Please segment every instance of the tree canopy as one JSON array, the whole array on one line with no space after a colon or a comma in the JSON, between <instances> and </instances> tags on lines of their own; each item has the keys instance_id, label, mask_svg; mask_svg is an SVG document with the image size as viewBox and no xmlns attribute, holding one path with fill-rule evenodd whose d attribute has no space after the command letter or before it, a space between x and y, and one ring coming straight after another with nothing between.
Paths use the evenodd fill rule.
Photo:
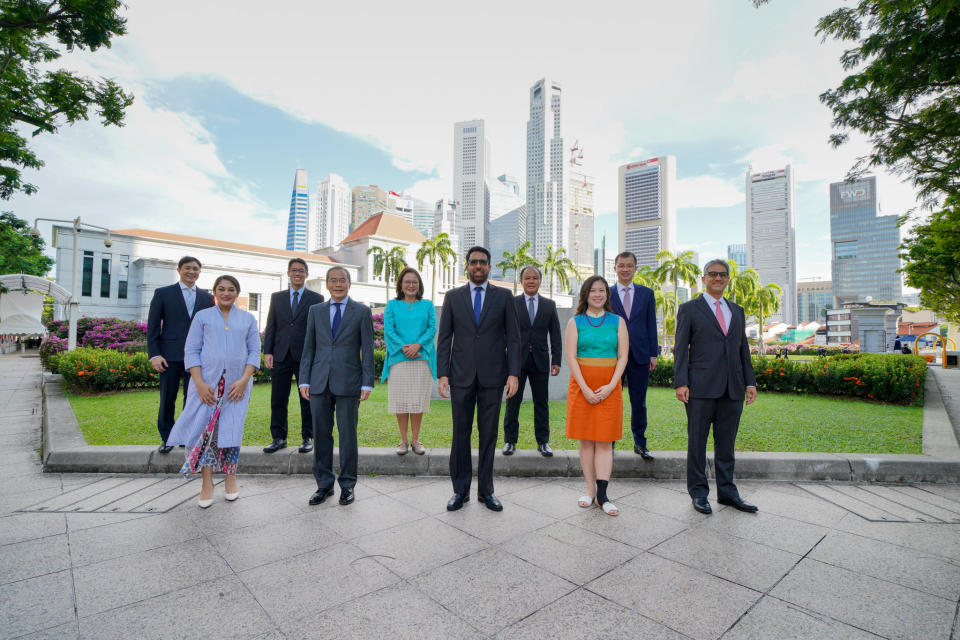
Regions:
<instances>
[{"instance_id":1,"label":"tree canopy","mask_svg":"<svg viewBox=\"0 0 960 640\"><path fill-rule=\"evenodd\" d=\"M53 264L53 260L44 254L44 241L42 237L31 235L29 223L17 217L10 211L0 213L0 275L15 273L21 273L30 275L43 276L49 271Z\"/></svg>"},{"instance_id":2,"label":"tree canopy","mask_svg":"<svg viewBox=\"0 0 960 640\"><path fill-rule=\"evenodd\" d=\"M25 134L56 133L59 126L87 119L93 110L104 125L122 126L125 111L134 98L111 79L83 77L71 71L51 68L55 60L61 57L62 51L87 50L91 51L110 46L112 38L126 33L125 20L119 13L124 4L118 0L6 0L0 3L0 198L8 199L18 192L32 194L38 187L22 180L22 169L40 169L44 163L31 149Z\"/></svg>"},{"instance_id":3,"label":"tree canopy","mask_svg":"<svg viewBox=\"0 0 960 640\"><path fill-rule=\"evenodd\" d=\"M951 196L947 200L943 209L933 214L927 223L917 226L901 245L901 256L905 264L906 282L910 286L921 290L920 299L924 307L938 312L953 322L960 323L960 197Z\"/></svg>"}]
</instances>

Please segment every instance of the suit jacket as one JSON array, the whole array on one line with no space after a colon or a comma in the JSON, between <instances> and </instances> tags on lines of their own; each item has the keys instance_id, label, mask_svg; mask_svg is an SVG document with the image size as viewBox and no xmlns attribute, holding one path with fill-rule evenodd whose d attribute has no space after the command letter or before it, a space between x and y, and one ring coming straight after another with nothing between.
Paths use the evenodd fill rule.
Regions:
<instances>
[{"instance_id":1,"label":"suit jacket","mask_svg":"<svg viewBox=\"0 0 960 640\"><path fill-rule=\"evenodd\" d=\"M475 322L469 284L450 290L445 294L438 332L437 355L437 377L449 377L450 386L470 386L476 378L481 387L496 387L505 385L508 375L519 376L521 364L520 340L516 307L509 290L488 284L482 306L479 327Z\"/></svg>"},{"instance_id":2,"label":"suit jacket","mask_svg":"<svg viewBox=\"0 0 960 640\"><path fill-rule=\"evenodd\" d=\"M193 319L188 313L179 282L156 289L150 304L147 325L147 337L148 357L162 356L168 361L183 361L185 342ZM210 293L197 287L193 318L199 311L214 306L214 298Z\"/></svg>"},{"instance_id":3,"label":"suit jacket","mask_svg":"<svg viewBox=\"0 0 960 640\"><path fill-rule=\"evenodd\" d=\"M328 388L336 396L358 396L362 387L374 387L374 338L371 308L349 298L342 312L341 321L336 337L332 336L329 301L314 305L309 309L299 375L300 384L309 384L311 394L321 394Z\"/></svg>"},{"instance_id":4,"label":"suit jacket","mask_svg":"<svg viewBox=\"0 0 960 640\"><path fill-rule=\"evenodd\" d=\"M614 312L625 319L629 337L630 355L629 362L638 365L648 366L650 359L658 356L658 343L655 299L652 289L635 283L633 285L633 293L631 297L631 313L628 319L619 294L619 282L611 287L611 307Z\"/></svg>"},{"instance_id":5,"label":"suit jacket","mask_svg":"<svg viewBox=\"0 0 960 640\"><path fill-rule=\"evenodd\" d=\"M532 353L536 370L541 373L548 372L551 364L561 366L562 342L559 319L555 302L538 294L537 310L532 326L529 317L525 293L514 297L516 308L520 338L520 345L521 363L528 353ZM550 355L547 346L548 334L550 343Z\"/></svg>"},{"instance_id":6,"label":"suit jacket","mask_svg":"<svg viewBox=\"0 0 960 640\"><path fill-rule=\"evenodd\" d=\"M702 295L678 306L676 340L674 348L674 387L689 386L690 396L696 398L719 398L728 393L731 399L744 399L746 386L756 386L748 342L745 332L745 314L741 307L727 300L732 313L729 329L725 337L709 302Z\"/></svg>"},{"instance_id":7,"label":"suit jacket","mask_svg":"<svg viewBox=\"0 0 960 640\"><path fill-rule=\"evenodd\" d=\"M322 303L325 298L320 294L304 287L295 313L291 314L290 297L290 290L286 289L273 293L268 314L263 345L263 354L271 354L278 360L284 360L289 353L294 359L300 361L306 332L308 312L311 306Z\"/></svg>"}]
</instances>

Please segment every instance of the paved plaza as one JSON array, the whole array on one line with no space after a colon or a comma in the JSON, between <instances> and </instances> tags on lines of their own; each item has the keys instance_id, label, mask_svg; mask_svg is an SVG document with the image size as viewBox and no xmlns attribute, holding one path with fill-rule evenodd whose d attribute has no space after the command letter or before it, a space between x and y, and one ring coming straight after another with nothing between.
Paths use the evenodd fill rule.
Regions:
<instances>
[{"instance_id":1,"label":"paved plaza","mask_svg":"<svg viewBox=\"0 0 960 640\"><path fill-rule=\"evenodd\" d=\"M39 462L40 414L39 388L40 372L37 359L3 357L0 403L0 638L459 638L646 638L663 639L830 638L958 638L957 610L960 597L960 487L950 484L866 485L760 481L740 482L743 496L760 507L759 514L746 514L715 504L712 517L693 512L682 481L614 480L609 488L622 513L618 518L576 506L581 484L574 478L495 478L505 511L494 514L473 500L457 513L444 510L452 489L447 477L361 476L354 505L306 505L314 486L310 476L240 476L241 499L226 504L220 485L214 507L200 511L194 501L200 483L163 475L87 475L42 473Z\"/></svg>"}]
</instances>

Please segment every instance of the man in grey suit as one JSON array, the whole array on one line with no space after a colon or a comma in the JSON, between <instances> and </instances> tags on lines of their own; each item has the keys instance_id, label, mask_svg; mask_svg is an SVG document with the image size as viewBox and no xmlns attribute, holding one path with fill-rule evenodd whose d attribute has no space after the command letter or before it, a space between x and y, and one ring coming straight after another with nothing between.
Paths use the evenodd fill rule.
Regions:
<instances>
[{"instance_id":1,"label":"man in grey suit","mask_svg":"<svg viewBox=\"0 0 960 640\"><path fill-rule=\"evenodd\" d=\"M479 437L478 484L478 500L494 511L502 511L502 504L494 494L492 477L501 403L505 389L508 400L517 392L520 367L520 341L515 302L509 290L491 285L487 280L491 260L490 251L477 245L466 252L468 284L445 293L438 331L437 356L438 391L442 397L451 397L453 433L449 465L454 494L447 504L447 511L459 510L468 499L472 475L471 438L475 410Z\"/></svg>"},{"instance_id":2,"label":"man in grey suit","mask_svg":"<svg viewBox=\"0 0 960 640\"><path fill-rule=\"evenodd\" d=\"M745 316L743 308L722 297L729 280L729 266L724 260L714 259L706 264L702 278L705 288L704 294L681 305L678 309L674 353L674 385L677 399L684 403L688 421L687 487L695 510L708 515L712 510L708 500L709 488L705 472L707 440L711 424L714 430L716 479L718 502L746 512L757 512L757 507L741 499L733 481L735 460L734 447L744 400L748 406L756 399L757 389L745 329Z\"/></svg>"},{"instance_id":3,"label":"man in grey suit","mask_svg":"<svg viewBox=\"0 0 960 640\"><path fill-rule=\"evenodd\" d=\"M318 488L309 501L309 505L319 505L333 493L333 485L336 478L332 468L333 452L332 430L335 416L339 435L340 487L340 505L348 505L354 501L354 490L357 480L357 461L358 455L357 432L359 403L369 397L374 381L373 325L370 307L349 299L350 275L343 267L333 267L326 273L326 284L331 300L310 307L299 376L300 395L310 402L315 443L313 472Z\"/></svg>"}]
</instances>

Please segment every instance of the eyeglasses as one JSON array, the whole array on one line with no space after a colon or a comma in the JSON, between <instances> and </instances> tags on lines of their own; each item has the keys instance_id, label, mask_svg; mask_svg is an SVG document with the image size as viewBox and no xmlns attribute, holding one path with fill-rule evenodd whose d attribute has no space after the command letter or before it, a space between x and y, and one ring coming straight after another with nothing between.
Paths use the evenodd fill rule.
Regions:
<instances>
[{"instance_id":1,"label":"eyeglasses","mask_svg":"<svg viewBox=\"0 0 960 640\"><path fill-rule=\"evenodd\" d=\"M343 278L328 278L326 282L332 285L343 284L347 284L347 279Z\"/></svg>"},{"instance_id":2,"label":"eyeglasses","mask_svg":"<svg viewBox=\"0 0 960 640\"><path fill-rule=\"evenodd\" d=\"M472 259L468 261L471 266L478 265L485 265L489 264L489 261L485 259Z\"/></svg>"},{"instance_id":3,"label":"eyeglasses","mask_svg":"<svg viewBox=\"0 0 960 640\"><path fill-rule=\"evenodd\" d=\"M291 274L296 274L300 275L308 273L307 272L307 271L303 269L290 269L289 272Z\"/></svg>"},{"instance_id":4,"label":"eyeglasses","mask_svg":"<svg viewBox=\"0 0 960 640\"><path fill-rule=\"evenodd\" d=\"M706 276L710 278L714 278L725 279L729 277L729 273L725 272L721 272L709 271L711 272L706 272Z\"/></svg>"}]
</instances>

